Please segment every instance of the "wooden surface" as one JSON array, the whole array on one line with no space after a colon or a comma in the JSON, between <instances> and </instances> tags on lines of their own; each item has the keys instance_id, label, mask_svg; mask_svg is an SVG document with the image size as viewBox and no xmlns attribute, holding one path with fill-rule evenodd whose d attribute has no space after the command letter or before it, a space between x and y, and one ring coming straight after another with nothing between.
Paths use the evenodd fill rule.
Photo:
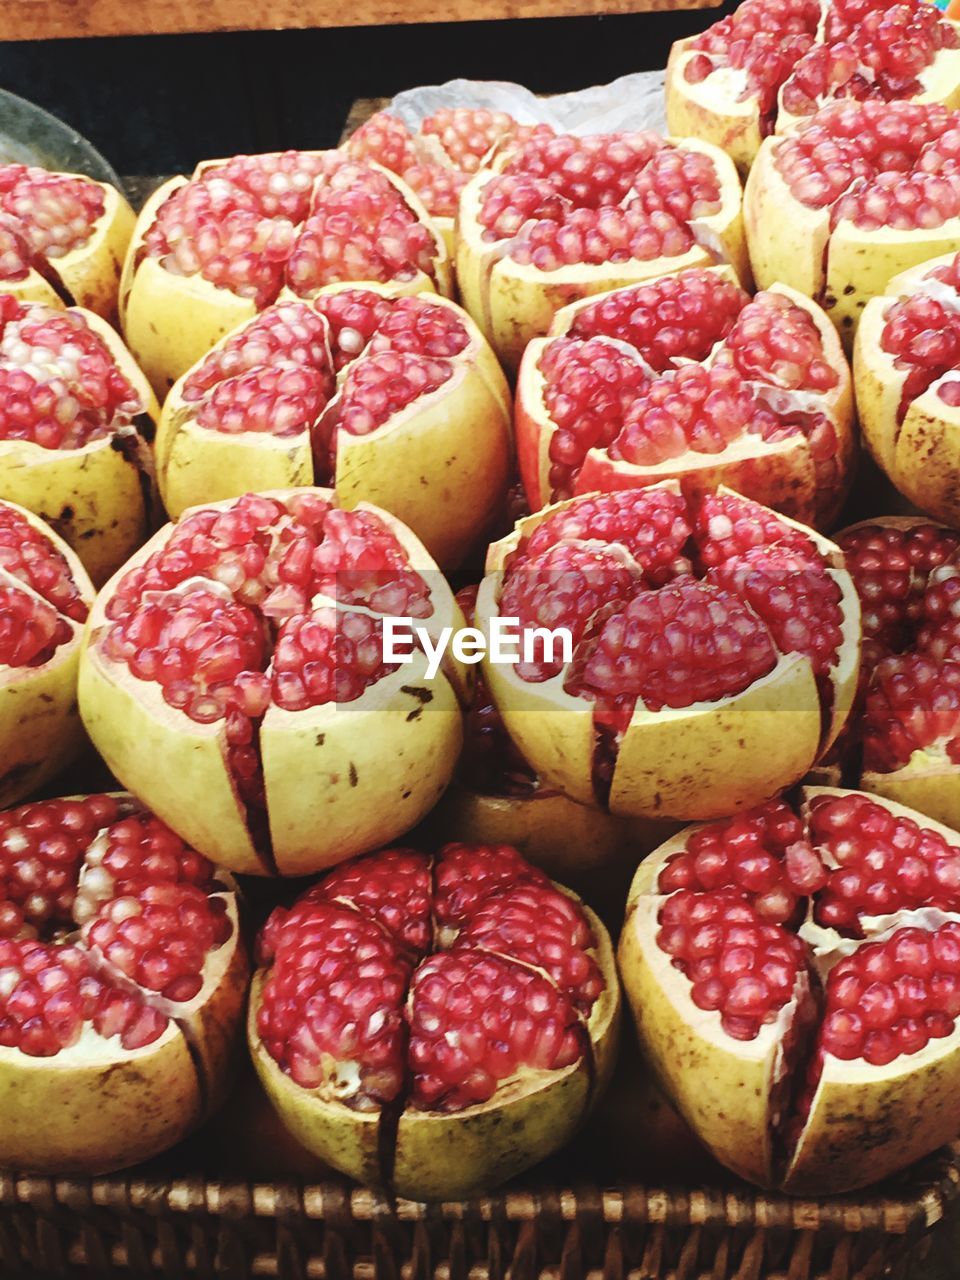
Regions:
<instances>
[{"instance_id":1,"label":"wooden surface","mask_svg":"<svg viewBox=\"0 0 960 1280\"><path fill-rule=\"evenodd\" d=\"M340 0L0 0L0 40L23 40L67 37L360 26L629 13L642 11L709 8L721 0L352 0L351 4Z\"/></svg>"}]
</instances>

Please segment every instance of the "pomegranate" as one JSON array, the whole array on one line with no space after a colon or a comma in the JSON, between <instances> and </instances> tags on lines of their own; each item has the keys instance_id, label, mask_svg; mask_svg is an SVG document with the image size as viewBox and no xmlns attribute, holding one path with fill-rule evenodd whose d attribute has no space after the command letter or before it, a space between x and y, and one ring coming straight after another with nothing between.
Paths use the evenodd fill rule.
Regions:
<instances>
[{"instance_id":1,"label":"pomegranate","mask_svg":"<svg viewBox=\"0 0 960 1280\"><path fill-rule=\"evenodd\" d=\"M953 525L960 523L960 500L955 490L960 457L955 438L960 419L960 254L948 254L895 276L886 287L885 296L871 300L864 311L854 349L858 408L865 441L873 456L899 490L924 511Z\"/></svg>"},{"instance_id":2,"label":"pomegranate","mask_svg":"<svg viewBox=\"0 0 960 1280\"><path fill-rule=\"evenodd\" d=\"M12 804L40 788L73 761L85 740L75 699L83 625L94 598L94 589L78 558L60 538L28 510L0 501L0 805Z\"/></svg>"},{"instance_id":3,"label":"pomegranate","mask_svg":"<svg viewBox=\"0 0 960 1280\"><path fill-rule=\"evenodd\" d=\"M159 411L152 390L114 330L94 313L77 308L64 310L0 293L0 497L23 505L48 521L76 552L96 584L101 584L143 542L151 512L151 457L149 445Z\"/></svg>"},{"instance_id":4,"label":"pomegranate","mask_svg":"<svg viewBox=\"0 0 960 1280\"><path fill-rule=\"evenodd\" d=\"M671 823L617 815L580 804L542 781L510 738L480 670L475 668L474 696L465 716L464 746L453 781L427 820L427 830L441 842L456 834L470 842L508 844L518 849L527 859L580 894L607 919L621 916L627 884L638 861L677 829ZM472 625L478 587L470 586L457 593L457 599L468 625Z\"/></svg>"},{"instance_id":5,"label":"pomegranate","mask_svg":"<svg viewBox=\"0 0 960 1280\"><path fill-rule=\"evenodd\" d=\"M0 813L0 1099L4 1116L0 1132L0 1163L7 1167L56 1173L105 1171L130 1165L172 1146L197 1124L223 1093L228 1065L238 1034L249 968L239 931L236 896L232 882L127 794L101 794L35 802Z\"/></svg>"},{"instance_id":6,"label":"pomegranate","mask_svg":"<svg viewBox=\"0 0 960 1280\"><path fill-rule=\"evenodd\" d=\"M308 301L292 300L275 304L221 342L177 383L166 400L157 439L158 480L167 511L175 518L189 505L239 495L253 486L274 487L314 483L333 483L344 506L368 500L386 508L410 526L444 568L458 564L503 505L512 467L512 436L508 387L494 355L466 312L442 297L421 295L391 299L383 290L346 288Z\"/></svg>"},{"instance_id":7,"label":"pomegranate","mask_svg":"<svg viewBox=\"0 0 960 1280\"><path fill-rule=\"evenodd\" d=\"M126 340L158 392L163 392L227 334L282 297L309 299L341 282L379 283L395 294L452 290L452 274L443 240L418 199L402 180L375 163L359 163L338 152L291 151L203 162L190 178L177 177L162 186L143 206L126 260L119 297Z\"/></svg>"},{"instance_id":8,"label":"pomegranate","mask_svg":"<svg viewBox=\"0 0 960 1280\"><path fill-rule=\"evenodd\" d=\"M692 269L576 303L558 313L547 339L533 339L523 355L518 379L516 424L519 464L531 508L581 493L636 487L676 476L686 490L701 491L722 482L797 519L823 525L835 519L849 484L855 446L850 373L835 330L819 307L780 284L750 300L728 269Z\"/></svg>"},{"instance_id":9,"label":"pomegranate","mask_svg":"<svg viewBox=\"0 0 960 1280\"><path fill-rule=\"evenodd\" d=\"M731 819L687 828L640 866L633 884L619 953L620 969L643 1047L678 1109L717 1158L751 1182L816 1196L851 1190L889 1175L960 1134L960 1094L957 1084L960 1001L960 834L892 801L855 791L809 787L798 810L778 798Z\"/></svg>"},{"instance_id":10,"label":"pomegranate","mask_svg":"<svg viewBox=\"0 0 960 1280\"><path fill-rule=\"evenodd\" d=\"M444 627L462 627L462 616L447 584L417 539L397 520L367 504L345 512L329 489L305 488L256 494L191 509L152 538L103 589L92 612L80 668L79 701L87 731L113 773L194 847L223 867L256 874L306 875L404 833L431 809L452 775L463 735L458 699L468 693L463 669L452 659L431 679L419 648L404 662L389 660L383 633L384 615L413 619L435 640Z\"/></svg>"},{"instance_id":11,"label":"pomegranate","mask_svg":"<svg viewBox=\"0 0 960 1280\"><path fill-rule=\"evenodd\" d=\"M745 186L744 215L751 263L756 283L764 289L779 281L822 303L846 343L851 343L863 309L871 297L882 294L893 275L955 248L960 229L960 174L956 171L960 149L960 113L939 105L869 100L831 102L787 136L765 140Z\"/></svg>"},{"instance_id":12,"label":"pomegranate","mask_svg":"<svg viewBox=\"0 0 960 1280\"><path fill-rule=\"evenodd\" d=\"M671 133L702 138L726 150L745 173L755 159L763 138L773 132L784 133L830 100L915 101L960 105L960 42L956 28L924 0L747 0L700 35L676 42L670 54L666 85L667 120Z\"/></svg>"},{"instance_id":13,"label":"pomegranate","mask_svg":"<svg viewBox=\"0 0 960 1280\"><path fill-rule=\"evenodd\" d=\"M553 136L554 130L548 124L521 125L505 111L464 107L442 107L424 118L415 133L397 116L388 111L378 111L356 130L342 148L354 160L376 162L401 177L417 195L443 235L451 256L455 249L454 228L460 193L472 174L478 170L494 149L507 144L521 143L534 136Z\"/></svg>"},{"instance_id":14,"label":"pomegranate","mask_svg":"<svg viewBox=\"0 0 960 1280\"><path fill-rule=\"evenodd\" d=\"M741 187L731 160L716 148L697 140L666 140L651 132L617 134L536 136L503 151L475 174L462 193L458 220L457 275L462 301L505 364L515 369L528 340L546 333L558 309L577 299L686 268L728 261L741 281L749 279L741 215Z\"/></svg>"},{"instance_id":15,"label":"pomegranate","mask_svg":"<svg viewBox=\"0 0 960 1280\"><path fill-rule=\"evenodd\" d=\"M389 849L343 865L309 890L290 910L276 910L259 938L264 968L254 977L248 1026L250 1049L260 1078L286 1125L302 1144L348 1175L417 1200L460 1199L488 1189L557 1150L569 1139L608 1080L615 1059L619 1025L619 989L610 942L602 923L572 893L555 886L508 845L447 844L433 859L411 848Z\"/></svg>"},{"instance_id":16,"label":"pomegranate","mask_svg":"<svg viewBox=\"0 0 960 1280\"><path fill-rule=\"evenodd\" d=\"M37 301L53 307L76 303L111 321L116 317L120 270L136 221L129 204L115 188L81 175L51 172L38 167L9 163L0 165L0 290L25 301Z\"/></svg>"},{"instance_id":17,"label":"pomegranate","mask_svg":"<svg viewBox=\"0 0 960 1280\"><path fill-rule=\"evenodd\" d=\"M512 535L491 547L477 605L478 619L489 635L494 617L516 618L525 642L517 665L484 662L485 676L507 730L541 779L575 800L632 816L686 819L712 817L750 806L799 779L835 738L849 711L856 687L860 632L858 599L838 548L822 536L726 489L688 500L673 480L649 488L575 498L520 521ZM537 631L567 630L572 657L557 642L549 649Z\"/></svg>"}]
</instances>

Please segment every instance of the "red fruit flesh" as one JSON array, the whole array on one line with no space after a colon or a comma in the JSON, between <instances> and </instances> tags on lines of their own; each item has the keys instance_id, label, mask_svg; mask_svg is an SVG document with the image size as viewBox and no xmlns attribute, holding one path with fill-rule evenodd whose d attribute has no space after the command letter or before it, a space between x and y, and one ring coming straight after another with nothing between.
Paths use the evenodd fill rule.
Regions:
<instances>
[{"instance_id":1,"label":"red fruit flesh","mask_svg":"<svg viewBox=\"0 0 960 1280\"><path fill-rule=\"evenodd\" d=\"M14 668L40 666L51 659L59 646L73 638L74 633L53 608L15 588L0 587L0 664Z\"/></svg>"},{"instance_id":2,"label":"red fruit flesh","mask_svg":"<svg viewBox=\"0 0 960 1280\"><path fill-rule=\"evenodd\" d=\"M716 213L720 207L720 187L712 162L701 154L665 144L652 133L581 136L533 137L513 153L503 171L485 186L478 218L486 241L508 240L507 251L514 262L550 272L566 264L618 262L680 256L695 242L688 222Z\"/></svg>"},{"instance_id":3,"label":"red fruit flesh","mask_svg":"<svg viewBox=\"0 0 960 1280\"><path fill-rule=\"evenodd\" d=\"M96 183L78 176L50 173L43 169L16 164L0 165L0 211L15 220L17 228L26 239L32 251L49 259L58 259L83 246L89 239L105 210L104 190Z\"/></svg>"},{"instance_id":4,"label":"red fruit flesh","mask_svg":"<svg viewBox=\"0 0 960 1280\"><path fill-rule=\"evenodd\" d=\"M370 434L415 401L434 392L452 376L452 366L445 361L397 351L385 350L373 354L353 367L347 375L338 404L337 425L353 436Z\"/></svg>"},{"instance_id":5,"label":"red fruit flesh","mask_svg":"<svg viewBox=\"0 0 960 1280\"><path fill-rule=\"evenodd\" d=\"M945 374L960 367L960 295L955 297L956 307L925 292L923 281L918 292L891 305L887 310L880 345L883 351L894 357L894 367L905 374L898 418L902 422L912 402ZM929 273L928 279L956 290L960 271L960 253L951 263ZM938 388L939 397L949 404L956 390L949 380Z\"/></svg>"},{"instance_id":6,"label":"red fruit flesh","mask_svg":"<svg viewBox=\"0 0 960 1280\"><path fill-rule=\"evenodd\" d=\"M232 927L216 883L214 868L150 814L131 812L132 802L102 794L82 798L36 802L0 814L0 1042L31 1056L51 1056L74 1045L87 1028L131 1051L151 1043L163 1033L168 1021L166 1007L153 1003L157 996L177 1003L192 999L201 989L206 958L228 940ZM73 923L81 928L68 945L59 940Z\"/></svg>"},{"instance_id":7,"label":"red fruit flesh","mask_svg":"<svg viewBox=\"0 0 960 1280\"><path fill-rule=\"evenodd\" d=\"M476 172L487 153L498 143L506 140L521 145L532 137L552 137L554 132L549 125L521 126L505 112L461 107L439 109L423 121L421 131L424 136L437 138L452 163L459 169L468 173Z\"/></svg>"},{"instance_id":8,"label":"red fruit flesh","mask_svg":"<svg viewBox=\"0 0 960 1280\"><path fill-rule=\"evenodd\" d=\"M700 563L708 570L755 549L773 547L788 549L807 556L817 554L815 544L808 534L787 524L771 512L734 494L706 494L694 514L693 531Z\"/></svg>"},{"instance_id":9,"label":"red fruit flesh","mask_svg":"<svg viewBox=\"0 0 960 1280\"><path fill-rule=\"evenodd\" d=\"M296 1082L361 1109L407 1105L424 1110L453 1112L490 1100L502 1082L532 1071L560 1070L581 1060L586 1049L585 1020L603 992L604 981L592 952L596 942L583 910L508 846L447 845L432 861L412 850L389 850L343 865L309 891L291 910L275 910L261 935L261 955L274 964L264 986L257 1026L267 1051Z\"/></svg>"},{"instance_id":10,"label":"red fruit flesh","mask_svg":"<svg viewBox=\"0 0 960 1280\"><path fill-rule=\"evenodd\" d=\"M18 579L42 597L60 613L78 622L84 621L88 611L65 558L40 530L12 508L0 505L0 569Z\"/></svg>"},{"instance_id":11,"label":"red fruit flesh","mask_svg":"<svg viewBox=\"0 0 960 1280\"><path fill-rule=\"evenodd\" d=\"M33 264L34 256L25 238L13 224L9 225L0 220L0 280L7 282L17 282L26 278Z\"/></svg>"},{"instance_id":12,"label":"red fruit flesh","mask_svg":"<svg viewBox=\"0 0 960 1280\"><path fill-rule=\"evenodd\" d=\"M20 303L10 295L0 296L0 440L28 441L48 449L76 449L126 426L144 409L142 403L118 367L107 346L80 314L55 310L38 303Z\"/></svg>"},{"instance_id":13,"label":"red fruit flesh","mask_svg":"<svg viewBox=\"0 0 960 1280\"><path fill-rule=\"evenodd\" d=\"M417 161L417 152L414 142L414 137L403 121L387 112L380 110L363 123L351 136L345 149L350 158L359 162L374 161L400 175Z\"/></svg>"},{"instance_id":14,"label":"red fruit flesh","mask_svg":"<svg viewBox=\"0 0 960 1280\"><path fill-rule=\"evenodd\" d=\"M382 621L366 614L326 607L314 611L308 616L289 619L279 629L273 655L272 695L275 704L288 711L297 711L331 702L347 703L360 698L365 690L391 672L398 669L398 664L383 662Z\"/></svg>"}]
</instances>

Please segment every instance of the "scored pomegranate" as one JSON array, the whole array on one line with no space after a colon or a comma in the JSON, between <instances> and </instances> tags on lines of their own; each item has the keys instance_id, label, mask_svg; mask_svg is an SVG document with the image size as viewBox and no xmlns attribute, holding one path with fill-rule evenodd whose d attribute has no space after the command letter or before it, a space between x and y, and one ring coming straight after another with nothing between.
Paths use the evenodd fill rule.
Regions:
<instances>
[{"instance_id":1,"label":"scored pomegranate","mask_svg":"<svg viewBox=\"0 0 960 1280\"><path fill-rule=\"evenodd\" d=\"M125 337L158 393L164 392L220 339L281 297L309 299L342 282L379 283L396 295L427 291L452 292L452 274L444 241L418 199L403 181L377 164L349 160L342 152L289 151L203 162L190 178L178 177L163 185L143 206L125 263L120 299Z\"/></svg>"},{"instance_id":2,"label":"scored pomegranate","mask_svg":"<svg viewBox=\"0 0 960 1280\"><path fill-rule=\"evenodd\" d=\"M521 125L506 112L485 108L443 107L423 118L415 133L397 116L388 111L378 111L354 132L342 148L352 159L376 162L401 177L420 199L444 238L451 256L455 249L454 228L461 191L472 174L480 168L494 149L503 145L521 143L534 136L552 136L555 130L545 123Z\"/></svg>"},{"instance_id":3,"label":"scored pomegranate","mask_svg":"<svg viewBox=\"0 0 960 1280\"><path fill-rule=\"evenodd\" d=\"M753 162L764 137L775 131L782 134L826 103L835 99L941 102L950 107L960 106L960 39L954 24L945 20L924 0L746 0L702 34L675 42L669 58L666 85L667 120L671 133L702 138L726 150L744 173Z\"/></svg>"},{"instance_id":4,"label":"scored pomegranate","mask_svg":"<svg viewBox=\"0 0 960 1280\"><path fill-rule=\"evenodd\" d=\"M846 343L851 343L864 306L873 297L882 294L893 276L925 260L955 249L960 229L960 113L937 105L869 100L831 102L786 137L766 139L750 173L744 199L744 217L753 276L762 289L781 282L822 303Z\"/></svg>"},{"instance_id":5,"label":"scored pomegranate","mask_svg":"<svg viewBox=\"0 0 960 1280\"><path fill-rule=\"evenodd\" d=\"M260 935L261 970L254 977L248 1025L250 1050L262 1082L285 1124L302 1144L351 1177L414 1199L460 1199L488 1189L557 1150L571 1137L605 1085L615 1060L619 1027L619 989L610 941L602 924L573 894L554 885L508 845L448 844L433 858L410 848L391 849L345 864L307 891L292 908L275 910Z\"/></svg>"},{"instance_id":6,"label":"scored pomegranate","mask_svg":"<svg viewBox=\"0 0 960 1280\"><path fill-rule=\"evenodd\" d=\"M0 164L0 289L22 300L40 302L53 307L78 304L109 320L115 320L121 266L134 229L135 215L124 197L114 187L81 175L51 172L39 167L12 163Z\"/></svg>"},{"instance_id":7,"label":"scored pomegranate","mask_svg":"<svg viewBox=\"0 0 960 1280\"><path fill-rule=\"evenodd\" d=\"M728 262L743 282L749 279L742 225L740 183L731 161L718 149L696 140L667 140L651 132L617 134L536 136L499 152L464 188L459 209L456 264L461 299L506 366L516 368L527 341L546 333L557 310L577 299L689 267Z\"/></svg>"},{"instance_id":8,"label":"scored pomegranate","mask_svg":"<svg viewBox=\"0 0 960 1280\"><path fill-rule=\"evenodd\" d=\"M960 254L951 253L896 276L886 285L885 296L871 300L864 311L854 349L857 401L864 439L874 458L900 491L925 512L953 524L960 523L960 500L955 487L960 458L956 437L960 421Z\"/></svg>"},{"instance_id":9,"label":"scored pomegranate","mask_svg":"<svg viewBox=\"0 0 960 1280\"><path fill-rule=\"evenodd\" d=\"M836 517L850 482L855 444L850 373L837 336L821 308L780 284L750 299L728 269L692 269L567 306L555 317L549 338L531 340L521 361L516 400L517 451L522 478L532 509L575 494L639 487L675 476L690 493L723 484L798 519L826 526Z\"/></svg>"},{"instance_id":10,"label":"scored pomegranate","mask_svg":"<svg viewBox=\"0 0 960 1280\"><path fill-rule=\"evenodd\" d=\"M452 591L420 543L399 521L371 506L345 512L329 489L303 488L255 494L190 510L151 539L102 591L92 612L80 669L80 708L88 733L113 773L193 846L222 866L256 874L305 875L391 839L413 826L432 807L451 777L463 737L458 698L468 696L464 670L452 659L430 679L424 653L416 648L407 664L387 659L383 616L414 619L436 641L443 628L463 626Z\"/></svg>"},{"instance_id":11,"label":"scored pomegranate","mask_svg":"<svg viewBox=\"0 0 960 1280\"><path fill-rule=\"evenodd\" d=\"M83 745L84 736L77 705L77 679L83 627L96 593L76 554L50 529L26 509L0 501L0 805L12 804L37 790L73 761Z\"/></svg>"},{"instance_id":12,"label":"scored pomegranate","mask_svg":"<svg viewBox=\"0 0 960 1280\"><path fill-rule=\"evenodd\" d=\"M619 953L620 970L643 1048L679 1110L715 1156L750 1182L818 1195L851 1190L890 1175L960 1134L960 1027L960 834L900 805L857 791L809 787L796 811L781 798L724 821L685 829L642 864L633 883Z\"/></svg>"},{"instance_id":13,"label":"scored pomegranate","mask_svg":"<svg viewBox=\"0 0 960 1280\"><path fill-rule=\"evenodd\" d=\"M849 711L856 687L860 632L858 600L838 548L822 536L726 489L688 500L673 480L650 488L574 498L519 522L514 533L491 547L477 605L479 624L489 635L494 617L518 619L522 647L517 665L485 661L484 674L507 730L542 780L582 803L598 805L616 814L684 819L718 816L755 803L799 779L835 738ZM556 642L551 650L534 632L567 630L572 658Z\"/></svg>"},{"instance_id":14,"label":"scored pomegranate","mask_svg":"<svg viewBox=\"0 0 960 1280\"><path fill-rule=\"evenodd\" d=\"M188 506L238 495L252 488L316 483L333 485L343 506L367 500L381 506L408 524L444 568L456 565L488 528L504 502L512 467L512 437L508 387L494 355L468 315L452 302L431 294L392 299L381 289L346 288L308 301L291 300L273 305L217 345L175 385L165 403L157 438L157 477L166 508L175 518Z\"/></svg>"},{"instance_id":15,"label":"scored pomegranate","mask_svg":"<svg viewBox=\"0 0 960 1280\"><path fill-rule=\"evenodd\" d=\"M150 446L159 410L151 388L115 331L94 313L77 308L64 310L0 293L0 497L21 504L48 521L76 552L98 586L142 543L151 513Z\"/></svg>"},{"instance_id":16,"label":"scored pomegranate","mask_svg":"<svg viewBox=\"0 0 960 1280\"><path fill-rule=\"evenodd\" d=\"M232 882L127 794L77 796L36 802L0 812L0 1098L4 1118L0 1130L0 1162L6 1167L53 1173L109 1171L141 1161L177 1143L220 1100L237 1038L249 974Z\"/></svg>"}]
</instances>

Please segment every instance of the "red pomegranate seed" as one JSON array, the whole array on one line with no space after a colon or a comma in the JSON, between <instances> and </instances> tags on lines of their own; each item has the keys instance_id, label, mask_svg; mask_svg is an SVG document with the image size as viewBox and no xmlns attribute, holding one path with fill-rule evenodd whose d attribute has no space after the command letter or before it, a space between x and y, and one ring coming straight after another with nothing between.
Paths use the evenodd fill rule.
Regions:
<instances>
[{"instance_id":1,"label":"red pomegranate seed","mask_svg":"<svg viewBox=\"0 0 960 1280\"><path fill-rule=\"evenodd\" d=\"M0 587L0 664L9 667L36 667L50 661L59 647L73 639L74 633L52 607L16 588Z\"/></svg>"},{"instance_id":2,"label":"red pomegranate seed","mask_svg":"<svg viewBox=\"0 0 960 1280\"><path fill-rule=\"evenodd\" d=\"M96 183L81 176L50 173L43 169L16 164L0 165L0 210L14 219L18 229L26 238L32 251L52 259L60 258L83 245L88 241L105 210L104 190Z\"/></svg>"},{"instance_id":3,"label":"red pomegranate seed","mask_svg":"<svg viewBox=\"0 0 960 1280\"><path fill-rule=\"evenodd\" d=\"M363 613L324 607L305 617L297 617L283 623L278 634L273 655L272 672L273 701L284 710L295 711L331 702L344 703L356 700L370 686L387 674L398 669L398 664L383 662L382 620Z\"/></svg>"},{"instance_id":4,"label":"red pomegranate seed","mask_svg":"<svg viewBox=\"0 0 960 1280\"><path fill-rule=\"evenodd\" d=\"M388 112L379 111L363 123L351 136L345 149L350 158L362 163L371 160L397 173L401 173L409 166L416 163L417 156L413 136L403 121Z\"/></svg>"},{"instance_id":5,"label":"red pomegranate seed","mask_svg":"<svg viewBox=\"0 0 960 1280\"><path fill-rule=\"evenodd\" d=\"M700 559L706 568L714 568L758 548L776 547L803 555L817 556L816 546L807 534L788 525L772 512L751 501L732 494L708 494L701 502L695 516L693 531Z\"/></svg>"},{"instance_id":6,"label":"red pomegranate seed","mask_svg":"<svg viewBox=\"0 0 960 1280\"><path fill-rule=\"evenodd\" d=\"M455 843L444 846L440 851L434 871L434 910L437 921L449 934L475 913L490 894L516 885L530 883L546 887L550 884L545 875L526 861L512 846Z\"/></svg>"},{"instance_id":7,"label":"red pomegranate seed","mask_svg":"<svg viewBox=\"0 0 960 1280\"><path fill-rule=\"evenodd\" d=\"M336 902L347 905L376 920L396 939L417 952L424 953L430 949L433 939L432 914L432 876L430 860L417 850L400 848L387 850L345 863L331 872L299 901L290 916L305 904L320 901Z\"/></svg>"},{"instance_id":8,"label":"red pomegranate seed","mask_svg":"<svg viewBox=\"0 0 960 1280\"><path fill-rule=\"evenodd\" d=\"M10 507L0 505L0 568L24 583L61 613L80 623L86 619L88 608L81 595L64 556L39 529Z\"/></svg>"}]
</instances>

